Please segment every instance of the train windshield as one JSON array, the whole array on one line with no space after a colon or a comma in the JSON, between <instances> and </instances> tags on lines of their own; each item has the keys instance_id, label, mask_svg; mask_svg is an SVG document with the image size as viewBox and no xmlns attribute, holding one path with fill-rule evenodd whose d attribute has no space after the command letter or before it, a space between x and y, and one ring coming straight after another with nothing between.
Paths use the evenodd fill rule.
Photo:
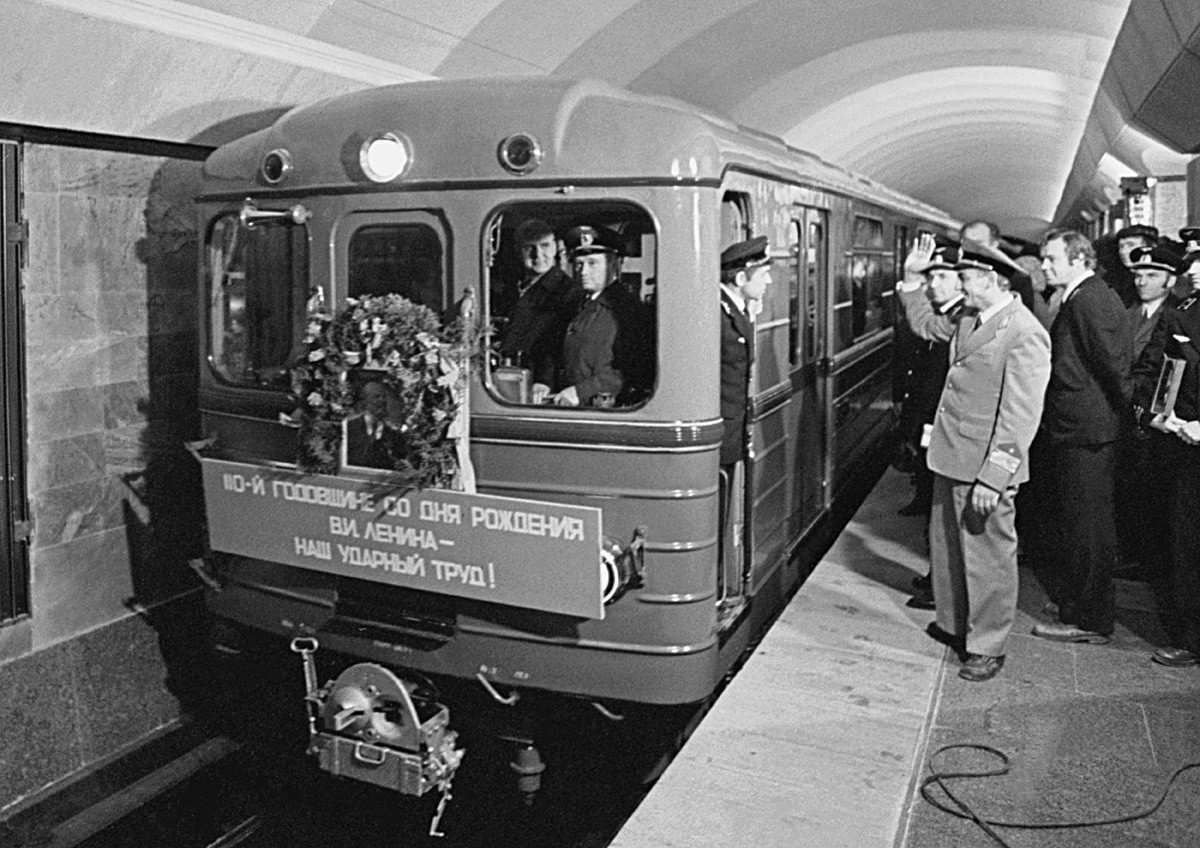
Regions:
<instances>
[{"instance_id":1,"label":"train windshield","mask_svg":"<svg viewBox=\"0 0 1200 848\"><path fill-rule=\"evenodd\" d=\"M512 203L495 210L484 226L484 263L487 273L484 313L490 330L487 386L499 401L523 406L546 404L594 409L628 409L644 403L653 393L656 373L656 286L657 232L647 211L628 202L592 200L563 203Z\"/></svg>"},{"instance_id":2,"label":"train windshield","mask_svg":"<svg viewBox=\"0 0 1200 848\"><path fill-rule=\"evenodd\" d=\"M208 326L209 362L214 372L226 383L281 391L290 388L287 366L298 344L308 292L308 239L306 226L284 218L255 222L251 227L242 223L235 212L217 218L210 230L205 256L209 293Z\"/></svg>"}]
</instances>

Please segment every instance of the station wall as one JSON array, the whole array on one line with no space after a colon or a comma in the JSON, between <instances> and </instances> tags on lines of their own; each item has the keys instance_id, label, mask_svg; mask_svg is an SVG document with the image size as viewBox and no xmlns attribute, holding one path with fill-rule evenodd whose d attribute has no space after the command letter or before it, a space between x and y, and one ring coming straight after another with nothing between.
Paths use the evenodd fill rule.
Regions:
<instances>
[{"instance_id":1,"label":"station wall","mask_svg":"<svg viewBox=\"0 0 1200 848\"><path fill-rule=\"evenodd\" d=\"M81 148L26 144L22 171L24 215L29 225L27 263L22 272L25 318L27 481L34 529L30 553L31 616L7 626L0 661L0 740L0 814L77 771L109 757L178 720L189 708L190 689L200 672L198 583L186 563L199 554L203 524L196 464L182 445L196 434L196 359L197 355L196 226L192 201L201 165L197 162Z\"/></svg>"}]
</instances>

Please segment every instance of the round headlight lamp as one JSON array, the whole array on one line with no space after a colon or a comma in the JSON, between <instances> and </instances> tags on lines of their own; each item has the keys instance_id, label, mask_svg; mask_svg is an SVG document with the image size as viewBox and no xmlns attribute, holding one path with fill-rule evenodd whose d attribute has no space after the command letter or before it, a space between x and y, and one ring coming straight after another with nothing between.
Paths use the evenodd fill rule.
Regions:
<instances>
[{"instance_id":1,"label":"round headlight lamp","mask_svg":"<svg viewBox=\"0 0 1200 848\"><path fill-rule=\"evenodd\" d=\"M412 155L410 145L405 137L397 133L387 132L370 137L360 146L359 163L364 174L374 182L385 183L395 179L405 172L412 163Z\"/></svg>"},{"instance_id":2,"label":"round headlight lamp","mask_svg":"<svg viewBox=\"0 0 1200 848\"><path fill-rule=\"evenodd\" d=\"M274 186L282 182L287 175L293 168L293 160L289 150L279 148L271 151L264 157L260 169L262 179L268 184Z\"/></svg>"},{"instance_id":3,"label":"round headlight lamp","mask_svg":"<svg viewBox=\"0 0 1200 848\"><path fill-rule=\"evenodd\" d=\"M521 175L529 173L538 167L542 160L544 153L540 143L532 135L524 133L517 133L502 140L498 149L498 158L502 166L511 173Z\"/></svg>"}]
</instances>

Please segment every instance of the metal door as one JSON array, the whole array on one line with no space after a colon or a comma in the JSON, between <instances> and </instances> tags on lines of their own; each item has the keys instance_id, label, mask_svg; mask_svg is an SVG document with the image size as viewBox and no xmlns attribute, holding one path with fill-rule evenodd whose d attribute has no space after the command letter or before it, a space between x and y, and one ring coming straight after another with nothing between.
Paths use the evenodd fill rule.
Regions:
<instances>
[{"instance_id":1,"label":"metal door","mask_svg":"<svg viewBox=\"0 0 1200 848\"><path fill-rule=\"evenodd\" d=\"M0 556L0 623L29 613L28 540L29 526L25 488L25 459L23 317L20 276L28 230L21 216L18 178L20 174L20 144L0 140L0 401L3 411L3 430L0 447Z\"/></svg>"},{"instance_id":2,"label":"metal door","mask_svg":"<svg viewBox=\"0 0 1200 848\"><path fill-rule=\"evenodd\" d=\"M808 207L798 207L793 210L793 225L797 239L800 324L796 360L798 368L794 378L794 402L798 404L796 473L794 502L802 527L807 527L829 503L827 458L829 454L824 377L827 370L827 298L828 268L827 253L828 231L826 210Z\"/></svg>"}]
</instances>

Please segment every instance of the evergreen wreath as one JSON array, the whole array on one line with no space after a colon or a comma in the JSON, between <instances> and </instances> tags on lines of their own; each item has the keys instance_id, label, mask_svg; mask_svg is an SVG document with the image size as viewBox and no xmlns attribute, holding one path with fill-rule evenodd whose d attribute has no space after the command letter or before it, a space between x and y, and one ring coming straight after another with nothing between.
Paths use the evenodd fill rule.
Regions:
<instances>
[{"instance_id":1,"label":"evergreen wreath","mask_svg":"<svg viewBox=\"0 0 1200 848\"><path fill-rule=\"evenodd\" d=\"M291 370L291 385L298 407L287 419L298 424L297 465L310 473L337 473L344 420L362 407L363 372L382 383L390 402L381 441L389 466L404 477L404 485L413 488L450 487L458 470L455 438L446 435L464 395L466 372L460 367L471 347L459 317L443 326L436 313L397 294L347 299L347 307L335 317L317 307L309 310L304 341L306 352Z\"/></svg>"}]
</instances>

